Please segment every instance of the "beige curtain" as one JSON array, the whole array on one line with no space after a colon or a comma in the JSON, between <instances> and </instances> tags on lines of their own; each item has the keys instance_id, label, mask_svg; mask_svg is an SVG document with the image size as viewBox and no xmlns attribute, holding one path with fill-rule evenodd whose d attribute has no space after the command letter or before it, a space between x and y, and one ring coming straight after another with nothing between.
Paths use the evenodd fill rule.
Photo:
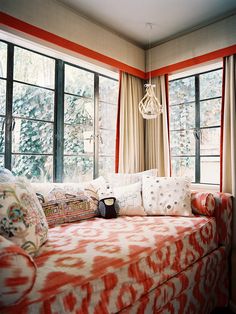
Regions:
<instances>
[{"instance_id":1,"label":"beige curtain","mask_svg":"<svg viewBox=\"0 0 236 314\"><path fill-rule=\"evenodd\" d=\"M140 116L138 105L143 96L143 81L138 78L123 72L122 71L121 76L120 96L120 107L119 136L119 163L118 172L129 173L138 172L143 171L145 166L144 159L144 122L141 115Z\"/></svg>"},{"instance_id":2,"label":"beige curtain","mask_svg":"<svg viewBox=\"0 0 236 314\"><path fill-rule=\"evenodd\" d=\"M224 101L223 133L223 144L222 167L222 191L230 193L234 196L234 230L235 232L233 242L234 247L236 250L236 210L235 206L236 200L235 201L236 193L236 54L225 58L224 69L225 74Z\"/></svg>"},{"instance_id":3,"label":"beige curtain","mask_svg":"<svg viewBox=\"0 0 236 314\"><path fill-rule=\"evenodd\" d=\"M231 268L231 295L230 297L235 307L236 304L236 271L235 267L236 263L236 55L231 55L233 56L226 57L224 61L224 77L225 81L224 88L224 105L223 128L223 142L222 165L222 191L230 193L234 196L233 203L233 237L232 241Z\"/></svg>"},{"instance_id":4,"label":"beige curtain","mask_svg":"<svg viewBox=\"0 0 236 314\"><path fill-rule=\"evenodd\" d=\"M163 113L155 119L146 120L145 131L145 168L147 169L158 168L158 176L170 176L170 161L169 146L168 123L167 96L166 83L166 77L164 76L153 78L151 83L156 84L156 94L161 103L163 107Z\"/></svg>"}]
</instances>

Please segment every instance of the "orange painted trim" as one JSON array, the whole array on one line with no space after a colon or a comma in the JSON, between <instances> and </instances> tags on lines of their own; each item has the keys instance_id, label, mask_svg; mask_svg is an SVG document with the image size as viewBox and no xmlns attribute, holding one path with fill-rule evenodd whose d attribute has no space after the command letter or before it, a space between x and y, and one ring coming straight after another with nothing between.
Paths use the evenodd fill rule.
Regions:
<instances>
[{"instance_id":1,"label":"orange painted trim","mask_svg":"<svg viewBox=\"0 0 236 314\"><path fill-rule=\"evenodd\" d=\"M150 72L145 73L145 72L112 58L92 50L74 42L68 40L60 36L54 34L35 26L2 12L0 12L0 24L2 24L25 33L41 39L54 44L63 48L80 54L103 63L109 65L122 71L143 79L149 79ZM206 62L231 55L236 53L236 45L231 46L217 50L200 56L189 59L173 64L151 71L151 77L154 77L167 74L170 74L176 71Z\"/></svg>"},{"instance_id":2,"label":"orange painted trim","mask_svg":"<svg viewBox=\"0 0 236 314\"><path fill-rule=\"evenodd\" d=\"M151 76L152 77L160 76L161 75L170 74L176 71L206 62L225 57L234 54L236 54L236 45L235 45L217 50L203 55L189 59L173 64L166 66L156 70L151 71ZM146 79L150 76L150 72L146 72Z\"/></svg>"},{"instance_id":3,"label":"orange painted trim","mask_svg":"<svg viewBox=\"0 0 236 314\"><path fill-rule=\"evenodd\" d=\"M145 78L145 72L133 67L102 54L76 43L68 40L60 36L54 34L35 26L18 19L0 11L0 23L9 27L20 31L41 39L54 44L61 47L80 54L111 66L130 74L143 79Z\"/></svg>"}]
</instances>

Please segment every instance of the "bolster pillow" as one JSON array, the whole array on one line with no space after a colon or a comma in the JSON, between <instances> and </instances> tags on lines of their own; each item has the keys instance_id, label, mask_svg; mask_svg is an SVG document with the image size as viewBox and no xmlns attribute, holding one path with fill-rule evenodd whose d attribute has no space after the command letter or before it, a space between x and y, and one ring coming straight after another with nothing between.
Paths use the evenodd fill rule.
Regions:
<instances>
[{"instance_id":1,"label":"bolster pillow","mask_svg":"<svg viewBox=\"0 0 236 314\"><path fill-rule=\"evenodd\" d=\"M215 203L215 199L213 194L212 193L194 192L191 195L191 205L193 213L196 214L208 216L212 216L214 215Z\"/></svg>"},{"instance_id":2,"label":"bolster pillow","mask_svg":"<svg viewBox=\"0 0 236 314\"><path fill-rule=\"evenodd\" d=\"M1 308L7 306L15 304L19 302L23 299L25 295L29 293L33 286L35 281L37 268L32 258L21 248L5 238L0 236L0 295L0 311L1 313Z\"/></svg>"}]
</instances>

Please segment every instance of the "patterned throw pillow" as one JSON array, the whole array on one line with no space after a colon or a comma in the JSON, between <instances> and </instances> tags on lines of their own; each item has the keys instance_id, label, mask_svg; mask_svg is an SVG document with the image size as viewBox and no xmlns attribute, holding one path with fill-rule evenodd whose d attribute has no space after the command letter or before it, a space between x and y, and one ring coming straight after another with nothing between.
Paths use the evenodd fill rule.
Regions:
<instances>
[{"instance_id":1,"label":"patterned throw pillow","mask_svg":"<svg viewBox=\"0 0 236 314\"><path fill-rule=\"evenodd\" d=\"M124 215L129 216L145 216L146 214L142 205L141 188L141 182L139 182L121 187L117 187L113 189L114 196L116 197L116 201L119 207L119 215L124 216Z\"/></svg>"},{"instance_id":2,"label":"patterned throw pillow","mask_svg":"<svg viewBox=\"0 0 236 314\"><path fill-rule=\"evenodd\" d=\"M191 195L190 188L191 184L190 180L186 177L151 177L147 176L143 177L143 181L142 192L144 209L148 215L159 215L188 216L192 216L191 201Z\"/></svg>"},{"instance_id":3,"label":"patterned throw pillow","mask_svg":"<svg viewBox=\"0 0 236 314\"><path fill-rule=\"evenodd\" d=\"M193 213L201 215L212 216L214 215L215 203L215 199L212 193L194 192L191 195L191 204L193 212Z\"/></svg>"},{"instance_id":4,"label":"patterned throw pillow","mask_svg":"<svg viewBox=\"0 0 236 314\"><path fill-rule=\"evenodd\" d=\"M156 176L157 174L157 169L152 169L137 173L108 173L107 176L107 180L109 184L112 188L117 187L128 185L142 181L142 177L143 175L150 176Z\"/></svg>"},{"instance_id":5,"label":"patterned throw pillow","mask_svg":"<svg viewBox=\"0 0 236 314\"><path fill-rule=\"evenodd\" d=\"M18 302L23 299L25 295L29 293L33 286L35 281L37 268L32 258L23 250L12 242L0 236L0 285L1 289L0 294L0 308L6 306L14 304Z\"/></svg>"},{"instance_id":6,"label":"patterned throw pillow","mask_svg":"<svg viewBox=\"0 0 236 314\"><path fill-rule=\"evenodd\" d=\"M0 234L25 250L31 255L35 255L42 244L47 240L48 226L45 215L39 202L35 194L32 190L29 182L27 182L22 179L16 179L16 181L11 183L0 183Z\"/></svg>"},{"instance_id":7,"label":"patterned throw pillow","mask_svg":"<svg viewBox=\"0 0 236 314\"><path fill-rule=\"evenodd\" d=\"M86 184L84 189L86 196L87 196L92 200L91 205L95 212L96 211L97 211L99 199L100 199L111 196L113 195L112 191L107 184L107 183L104 178L104 177L101 176L91 181Z\"/></svg>"},{"instance_id":8,"label":"patterned throw pillow","mask_svg":"<svg viewBox=\"0 0 236 314\"><path fill-rule=\"evenodd\" d=\"M49 227L53 227L60 224L71 222L92 218L96 216L94 209L91 206L91 201L89 200L84 201L79 198L75 197L70 197L72 198L67 198L59 199L47 202L42 204L42 205Z\"/></svg>"}]
</instances>

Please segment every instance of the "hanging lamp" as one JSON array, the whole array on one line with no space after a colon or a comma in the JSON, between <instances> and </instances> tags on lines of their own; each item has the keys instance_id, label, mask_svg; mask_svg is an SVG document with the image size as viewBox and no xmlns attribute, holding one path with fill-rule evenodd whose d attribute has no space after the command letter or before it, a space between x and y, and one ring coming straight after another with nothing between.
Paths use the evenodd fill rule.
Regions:
<instances>
[{"instance_id":1,"label":"hanging lamp","mask_svg":"<svg viewBox=\"0 0 236 314\"><path fill-rule=\"evenodd\" d=\"M149 47L148 51L149 55L149 79L148 83L144 85L145 89L145 94L144 96L139 103L139 110L142 115L143 119L154 119L158 117L162 112L162 106L155 94L155 91L156 85L151 83L151 61L150 40L150 33L152 29L153 24L151 23L146 23L146 27L150 29L149 34L149 39L148 37L149 43Z\"/></svg>"}]
</instances>

